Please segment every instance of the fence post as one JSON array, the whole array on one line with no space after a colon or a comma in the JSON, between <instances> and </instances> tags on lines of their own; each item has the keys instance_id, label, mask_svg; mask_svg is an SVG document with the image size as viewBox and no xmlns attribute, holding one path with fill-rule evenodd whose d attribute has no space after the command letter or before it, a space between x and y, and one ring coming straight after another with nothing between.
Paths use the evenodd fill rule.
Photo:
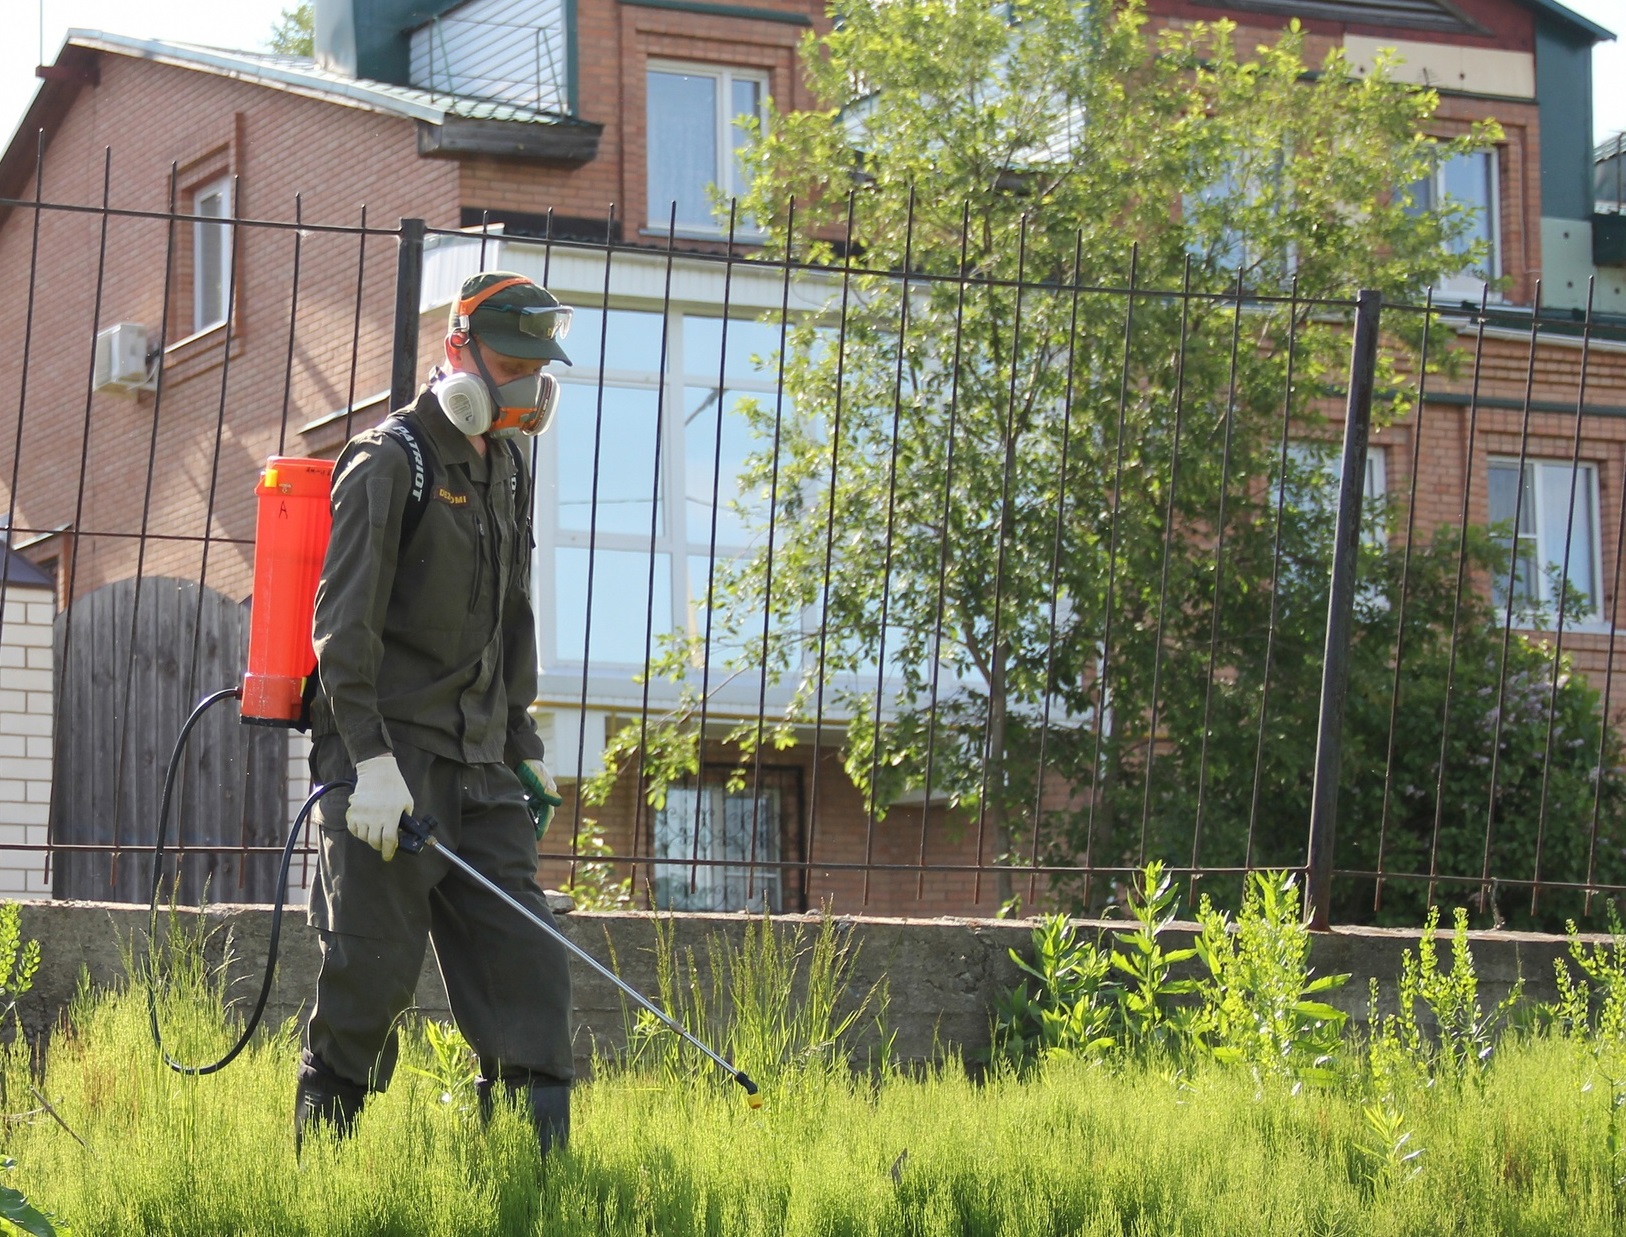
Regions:
<instances>
[{"instance_id":1,"label":"fence post","mask_svg":"<svg viewBox=\"0 0 1626 1237\"><path fill-rule=\"evenodd\" d=\"M418 385L418 345L422 288L424 242L426 225L422 218L401 218L400 223L389 409L401 408L412 400Z\"/></svg>"},{"instance_id":2,"label":"fence post","mask_svg":"<svg viewBox=\"0 0 1626 1237\"><path fill-rule=\"evenodd\" d=\"M1310 928L1320 931L1328 930L1343 727L1349 672L1349 656L1360 539L1361 520L1382 296L1376 289L1358 292L1347 399L1318 723L1307 859L1307 893Z\"/></svg>"}]
</instances>

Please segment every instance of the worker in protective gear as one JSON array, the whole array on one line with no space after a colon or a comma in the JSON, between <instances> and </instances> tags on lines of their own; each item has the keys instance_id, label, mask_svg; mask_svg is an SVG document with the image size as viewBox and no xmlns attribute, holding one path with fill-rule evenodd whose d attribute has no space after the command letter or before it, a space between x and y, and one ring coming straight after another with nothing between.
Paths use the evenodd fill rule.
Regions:
<instances>
[{"instance_id":1,"label":"worker in protective gear","mask_svg":"<svg viewBox=\"0 0 1626 1237\"><path fill-rule=\"evenodd\" d=\"M386 1088L397 1060L395 1021L412 1000L427 942L432 942L456 1023L479 1057L482 1113L506 1090L528 1105L543 1155L568 1138L572 1003L566 951L486 891L459 877L432 854L396 857L401 815L434 818L440 840L543 919L553 920L535 876L542 819L533 817L526 794L549 815L559 798L528 708L536 696L537 665L530 583L530 487L525 456L512 437L544 428L559 395L548 362L570 363L561 345L571 311L530 279L505 272L482 272L465 281L451 312L444 362L409 406L349 441L333 468L331 537L315 601L316 688L311 705L312 777L319 784L353 778L354 790L324 796L314 814L320 828L320 868L308 915L320 934L322 962L298 1077L295 1144L318 1121L347 1134L368 1094Z\"/></svg>"}]
</instances>

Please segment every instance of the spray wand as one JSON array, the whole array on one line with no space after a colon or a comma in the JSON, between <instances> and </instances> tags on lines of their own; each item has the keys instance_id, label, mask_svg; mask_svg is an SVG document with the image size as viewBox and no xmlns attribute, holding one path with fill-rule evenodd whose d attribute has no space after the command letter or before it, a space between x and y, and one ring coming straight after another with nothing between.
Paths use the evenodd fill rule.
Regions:
<instances>
[{"instance_id":1,"label":"spray wand","mask_svg":"<svg viewBox=\"0 0 1626 1237\"><path fill-rule=\"evenodd\" d=\"M433 850L443 857L461 874L503 901L531 922L716 1064L745 1090L750 1108L761 1108L762 1098L758 1086L743 1070L738 1069L565 935L444 845L433 834L435 823L432 817L415 818L404 814L400 822L399 841L400 849L416 856L427 850Z\"/></svg>"}]
</instances>

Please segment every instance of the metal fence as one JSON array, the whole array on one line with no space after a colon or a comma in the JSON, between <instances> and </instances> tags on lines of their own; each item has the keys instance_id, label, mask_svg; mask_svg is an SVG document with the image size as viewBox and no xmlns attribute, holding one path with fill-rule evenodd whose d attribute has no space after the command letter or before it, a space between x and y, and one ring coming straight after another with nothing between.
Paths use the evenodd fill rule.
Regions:
<instances>
[{"instance_id":1,"label":"metal fence","mask_svg":"<svg viewBox=\"0 0 1626 1237\"><path fill-rule=\"evenodd\" d=\"M903 271L869 270L853 244L777 257L737 238L621 245L616 219L463 229L323 223L197 211L172 181L161 209L78 204L0 201L0 266L18 359L0 393L10 555L49 569L57 606L50 745L16 744L19 811L0 819L8 856L106 855L97 878L122 897L154 848L148 784L164 770L123 753L179 731L185 704L220 684L196 681L207 624L137 642L142 580L184 581L197 595L248 596L254 477L270 454L331 454L349 433L411 397L442 331L432 315L462 273L497 265L536 275L578 308L560 422L532 447L542 692L554 766L571 790L542 858L556 879L630 880L634 896L674 908L795 907L989 913L997 906L1101 908L1152 858L1229 902L1248 870L1303 872L1318 920L1419 922L1427 904L1465 900L1484 921L1552 927L1626 888L1613 632L1626 530L1622 408L1588 395L1626 388L1626 331L1606 322L1493 306L1262 294L1187 258L1180 281L1145 287L1137 262L1105 282L1074 260L1009 279L923 259ZM265 793L266 753L255 756L256 794L224 790L249 776L241 744L188 765L180 843L221 898L262 883L290 797ZM142 374L118 373L110 327L131 312L148 315ZM101 588L136 589L101 627L76 618ZM0 581L0 645L15 633L19 567ZM106 676L72 716L73 674ZM223 322L198 320L217 269ZM176 690L131 690L156 665ZM105 654L96 672L74 646L89 639ZM40 837L40 778L52 784Z\"/></svg>"}]
</instances>

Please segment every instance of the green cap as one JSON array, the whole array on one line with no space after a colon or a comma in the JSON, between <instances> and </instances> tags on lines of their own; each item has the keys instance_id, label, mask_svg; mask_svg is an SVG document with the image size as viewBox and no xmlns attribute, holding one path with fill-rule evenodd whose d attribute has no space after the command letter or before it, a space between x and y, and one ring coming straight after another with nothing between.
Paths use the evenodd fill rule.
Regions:
<instances>
[{"instance_id":1,"label":"green cap","mask_svg":"<svg viewBox=\"0 0 1626 1237\"><path fill-rule=\"evenodd\" d=\"M569 329L573 311L540 285L515 272L485 271L466 278L450 313L450 330L467 330L490 349L505 356L527 359L554 360L572 364L560 344Z\"/></svg>"}]
</instances>

